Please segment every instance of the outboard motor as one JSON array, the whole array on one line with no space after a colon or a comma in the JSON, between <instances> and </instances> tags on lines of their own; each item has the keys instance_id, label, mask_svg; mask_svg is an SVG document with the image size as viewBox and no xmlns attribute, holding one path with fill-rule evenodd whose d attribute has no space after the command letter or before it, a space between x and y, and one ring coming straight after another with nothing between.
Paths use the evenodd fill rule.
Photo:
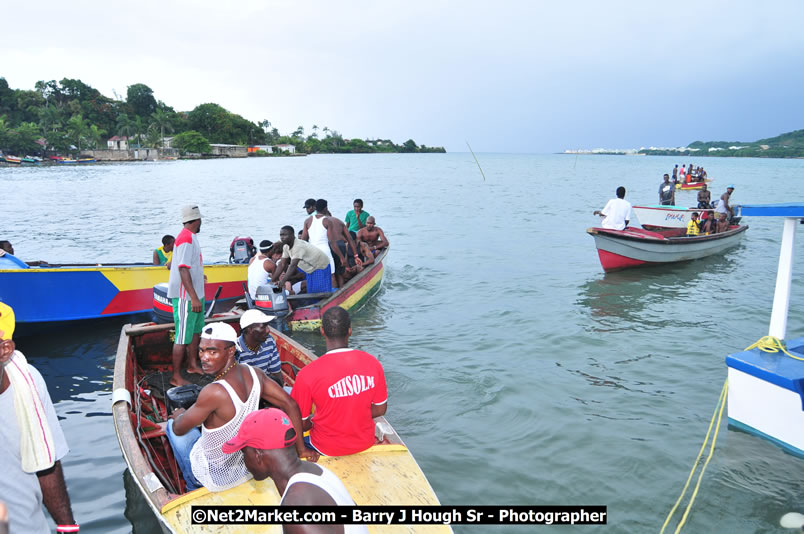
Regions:
<instances>
[{"instance_id":1,"label":"outboard motor","mask_svg":"<svg viewBox=\"0 0 804 534\"><path fill-rule=\"evenodd\" d=\"M153 322L161 324L174 322L172 302L167 296L168 288L168 283L161 283L153 286Z\"/></svg>"},{"instance_id":2,"label":"outboard motor","mask_svg":"<svg viewBox=\"0 0 804 534\"><path fill-rule=\"evenodd\" d=\"M173 387L167 390L165 395L166 401L166 408L169 416L176 408L188 408L194 404L198 397L202 388L196 384L188 384L186 385Z\"/></svg>"},{"instance_id":3,"label":"outboard motor","mask_svg":"<svg viewBox=\"0 0 804 534\"><path fill-rule=\"evenodd\" d=\"M288 303L288 292L274 285L263 285L256 288L256 297L254 300L254 308L262 311L268 315L272 315L276 317L277 328L281 331L287 331L287 326L285 320L290 311Z\"/></svg>"},{"instance_id":4,"label":"outboard motor","mask_svg":"<svg viewBox=\"0 0 804 534\"><path fill-rule=\"evenodd\" d=\"M248 264L251 258L256 255L256 249L252 237L235 237L230 245L230 252L229 263L244 264Z\"/></svg>"}]
</instances>

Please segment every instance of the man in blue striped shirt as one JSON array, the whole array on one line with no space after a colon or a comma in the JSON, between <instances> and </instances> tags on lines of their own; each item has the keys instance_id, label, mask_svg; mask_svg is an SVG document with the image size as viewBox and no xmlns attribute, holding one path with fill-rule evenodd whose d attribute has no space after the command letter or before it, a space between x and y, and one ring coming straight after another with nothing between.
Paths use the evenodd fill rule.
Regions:
<instances>
[{"instance_id":1,"label":"man in blue striped shirt","mask_svg":"<svg viewBox=\"0 0 804 534\"><path fill-rule=\"evenodd\" d=\"M263 370L267 376L277 382L280 386L284 386L281 372L280 359L276 345L269 331L268 322L273 318L256 309L249 309L240 317L241 334L235 344L237 361Z\"/></svg>"}]
</instances>

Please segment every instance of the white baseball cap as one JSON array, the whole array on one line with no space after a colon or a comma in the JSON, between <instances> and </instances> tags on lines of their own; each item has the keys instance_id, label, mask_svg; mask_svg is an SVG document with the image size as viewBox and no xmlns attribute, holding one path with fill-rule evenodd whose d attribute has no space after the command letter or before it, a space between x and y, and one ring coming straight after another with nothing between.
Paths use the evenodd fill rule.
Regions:
<instances>
[{"instance_id":1,"label":"white baseball cap","mask_svg":"<svg viewBox=\"0 0 804 534\"><path fill-rule=\"evenodd\" d=\"M214 322L216 323L211 323L203 327L201 334L201 339L220 340L235 343L237 340L237 334L234 328L229 324L222 322Z\"/></svg>"},{"instance_id":2,"label":"white baseball cap","mask_svg":"<svg viewBox=\"0 0 804 534\"><path fill-rule=\"evenodd\" d=\"M267 315L261 311L256 309L249 309L243 313L240 319L240 323L241 329L244 329L251 325L256 324L267 323L275 317Z\"/></svg>"}]
</instances>

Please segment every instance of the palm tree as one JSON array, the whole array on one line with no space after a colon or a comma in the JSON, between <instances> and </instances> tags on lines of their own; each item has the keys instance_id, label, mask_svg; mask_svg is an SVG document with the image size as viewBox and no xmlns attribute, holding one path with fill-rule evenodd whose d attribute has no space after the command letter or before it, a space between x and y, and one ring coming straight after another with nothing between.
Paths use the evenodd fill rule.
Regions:
<instances>
[{"instance_id":1,"label":"palm tree","mask_svg":"<svg viewBox=\"0 0 804 534\"><path fill-rule=\"evenodd\" d=\"M138 150L140 147L143 134L147 128L144 121L141 116L136 116L135 120L133 121L133 125L136 133L137 143Z\"/></svg>"},{"instance_id":2,"label":"palm tree","mask_svg":"<svg viewBox=\"0 0 804 534\"><path fill-rule=\"evenodd\" d=\"M53 105L51 104L44 107L40 108L38 113L40 120L39 125L42 130L43 135L46 137L50 133L57 130L62 126L61 123L62 118L61 111Z\"/></svg>"},{"instance_id":3,"label":"palm tree","mask_svg":"<svg viewBox=\"0 0 804 534\"><path fill-rule=\"evenodd\" d=\"M150 126L160 129L161 137L164 140L166 128L170 132L172 132L172 123L169 114L159 108L158 110L151 115L152 121Z\"/></svg>"},{"instance_id":4,"label":"palm tree","mask_svg":"<svg viewBox=\"0 0 804 534\"><path fill-rule=\"evenodd\" d=\"M123 113L118 116L117 127L117 135L124 137L128 140L132 139L135 131L135 126L133 121L129 118L127 114Z\"/></svg>"},{"instance_id":5,"label":"palm tree","mask_svg":"<svg viewBox=\"0 0 804 534\"><path fill-rule=\"evenodd\" d=\"M314 124L312 127L313 132L311 136L312 137L317 139L317 131L319 128L318 126Z\"/></svg>"},{"instance_id":6,"label":"palm tree","mask_svg":"<svg viewBox=\"0 0 804 534\"><path fill-rule=\"evenodd\" d=\"M71 141L75 142L79 152L81 151L81 141L89 132L89 124L82 118L81 114L75 114L67 122L67 128Z\"/></svg>"},{"instance_id":7,"label":"palm tree","mask_svg":"<svg viewBox=\"0 0 804 534\"><path fill-rule=\"evenodd\" d=\"M102 137L106 135L106 131L98 128L97 125L92 124L86 133L87 142L88 141L92 148L97 148L102 142Z\"/></svg>"},{"instance_id":8,"label":"palm tree","mask_svg":"<svg viewBox=\"0 0 804 534\"><path fill-rule=\"evenodd\" d=\"M329 136L330 129L326 126L325 126L322 131L324 132L326 137L330 137Z\"/></svg>"}]
</instances>

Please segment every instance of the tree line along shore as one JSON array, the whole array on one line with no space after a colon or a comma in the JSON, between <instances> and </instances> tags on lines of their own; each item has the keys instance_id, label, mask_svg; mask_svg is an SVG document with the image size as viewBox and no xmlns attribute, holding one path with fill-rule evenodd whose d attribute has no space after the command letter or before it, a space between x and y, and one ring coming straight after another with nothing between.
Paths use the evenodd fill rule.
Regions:
<instances>
[{"instance_id":1,"label":"tree line along shore","mask_svg":"<svg viewBox=\"0 0 804 534\"><path fill-rule=\"evenodd\" d=\"M115 93L115 98L109 98L77 78L36 82L34 90L12 89L4 77L0 77L0 153L22 155L74 155L86 150L105 149L110 138L125 139L128 148L161 148L168 144L180 154L210 154L212 144L241 145L257 148L249 151L249 155L280 155L285 153L277 150L273 153L258 148L293 145L296 154L335 153L404 153L445 152L444 148L418 145L412 138L399 145L388 139L345 139L337 130L313 125L306 136L303 125L288 134L283 134L267 120L252 122L214 103L204 103L187 112L175 110L154 96L153 92L147 85L140 83L128 86L125 99Z\"/></svg>"}]
</instances>

